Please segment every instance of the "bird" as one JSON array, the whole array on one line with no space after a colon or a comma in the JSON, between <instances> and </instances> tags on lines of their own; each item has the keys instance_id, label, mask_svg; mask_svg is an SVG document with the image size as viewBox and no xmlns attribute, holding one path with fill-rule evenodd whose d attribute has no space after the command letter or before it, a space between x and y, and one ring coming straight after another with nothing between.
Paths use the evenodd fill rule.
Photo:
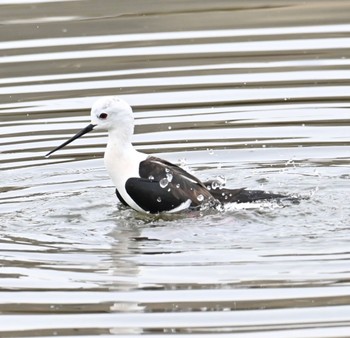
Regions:
<instances>
[{"instance_id":1,"label":"bird","mask_svg":"<svg viewBox=\"0 0 350 338\"><path fill-rule=\"evenodd\" d=\"M118 96L100 97L91 107L91 123L60 145L46 154L47 158L57 151L85 134L94 130L108 130L108 140L104 156L105 166L116 189L116 195L122 204L142 213L152 214L181 212L187 210L196 210L205 207L216 207L228 203L242 203L271 200L276 200L286 197L285 195L257 190L247 190L246 188L228 189L215 180L203 182L192 174L175 164L152 155L148 155L137 150L132 144L132 138L134 131L134 122L133 111L130 105Z\"/></svg>"}]
</instances>

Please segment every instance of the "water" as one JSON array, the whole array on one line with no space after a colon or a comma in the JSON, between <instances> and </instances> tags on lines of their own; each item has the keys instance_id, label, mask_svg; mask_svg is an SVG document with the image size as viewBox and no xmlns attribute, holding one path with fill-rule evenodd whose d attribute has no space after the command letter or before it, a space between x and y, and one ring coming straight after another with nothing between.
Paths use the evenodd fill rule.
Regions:
<instances>
[{"instance_id":1,"label":"water","mask_svg":"<svg viewBox=\"0 0 350 338\"><path fill-rule=\"evenodd\" d=\"M173 2L57 1L23 1L0 1L1 34L0 101L1 132L0 245L0 337L84 337L125 336L168 337L174 334L184 337L194 334L198 337L348 337L350 332L349 215L349 167L350 27L348 23L349 3L345 1L274 2L202 1ZM85 136L47 159L43 155L89 123L89 108L97 97L117 93L134 107L136 122L135 144L137 148L183 165L201 179L221 178L228 186L286 192L306 198L298 205L231 205L224 210L182 215L143 216L117 203L112 184L104 168L102 158L107 134L95 132Z\"/></svg>"}]
</instances>

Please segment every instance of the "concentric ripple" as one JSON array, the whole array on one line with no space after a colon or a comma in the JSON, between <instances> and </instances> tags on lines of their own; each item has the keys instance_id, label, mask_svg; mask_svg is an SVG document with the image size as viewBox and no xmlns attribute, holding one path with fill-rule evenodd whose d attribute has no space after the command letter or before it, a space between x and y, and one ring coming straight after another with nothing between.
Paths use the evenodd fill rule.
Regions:
<instances>
[{"instance_id":1,"label":"concentric ripple","mask_svg":"<svg viewBox=\"0 0 350 338\"><path fill-rule=\"evenodd\" d=\"M144 2L86 1L0 1L2 38L0 44L0 155L0 337L134 337L139 336L163 338L176 334L182 337L295 337L348 337L350 329L349 268L349 208L350 84L350 26L348 22L349 2L289 1L284 3L252 1L186 2ZM136 122L134 144L141 151L158 155L181 165L203 180L220 177L229 186L276 191L303 197L299 204L230 205L223 210L209 210L178 215L141 215L120 205L114 194L114 188L105 170L102 158L107 138L105 133L95 132L81 138L47 159L44 155L89 123L89 109L97 98L106 95L119 95L133 106Z\"/></svg>"}]
</instances>

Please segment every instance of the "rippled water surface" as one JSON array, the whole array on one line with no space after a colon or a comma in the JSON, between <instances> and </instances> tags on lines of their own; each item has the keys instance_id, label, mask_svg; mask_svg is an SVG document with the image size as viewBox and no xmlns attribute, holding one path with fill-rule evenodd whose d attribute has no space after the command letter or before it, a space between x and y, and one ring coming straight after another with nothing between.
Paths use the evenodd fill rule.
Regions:
<instances>
[{"instance_id":1,"label":"rippled water surface","mask_svg":"<svg viewBox=\"0 0 350 338\"><path fill-rule=\"evenodd\" d=\"M81 337L126 336L167 337L171 335L205 337L350 337L350 226L349 222L350 166L350 3L346 1L72 1L20 1L0 1L0 167L0 337ZM43 155L89 123L89 109L96 98L112 94L119 95L133 105L136 123L134 143L139 150L157 155L182 165L203 180L223 176L227 186L269 190L303 197L299 204L230 205L225 210L167 216L145 216L121 206L114 195L114 188L105 170L102 158L106 141L106 132L90 133L48 159Z\"/></svg>"}]
</instances>

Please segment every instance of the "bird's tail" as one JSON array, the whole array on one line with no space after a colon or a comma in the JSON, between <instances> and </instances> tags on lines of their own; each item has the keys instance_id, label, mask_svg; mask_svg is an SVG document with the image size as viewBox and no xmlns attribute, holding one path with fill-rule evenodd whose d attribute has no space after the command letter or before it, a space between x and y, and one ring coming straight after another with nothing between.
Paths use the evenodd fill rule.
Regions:
<instances>
[{"instance_id":1,"label":"bird's tail","mask_svg":"<svg viewBox=\"0 0 350 338\"><path fill-rule=\"evenodd\" d=\"M260 190L246 190L245 188L237 189L217 188L215 189L211 189L210 191L214 198L223 203L246 203L267 200L273 200L290 199L291 197L289 196L275 193L271 193Z\"/></svg>"}]
</instances>

